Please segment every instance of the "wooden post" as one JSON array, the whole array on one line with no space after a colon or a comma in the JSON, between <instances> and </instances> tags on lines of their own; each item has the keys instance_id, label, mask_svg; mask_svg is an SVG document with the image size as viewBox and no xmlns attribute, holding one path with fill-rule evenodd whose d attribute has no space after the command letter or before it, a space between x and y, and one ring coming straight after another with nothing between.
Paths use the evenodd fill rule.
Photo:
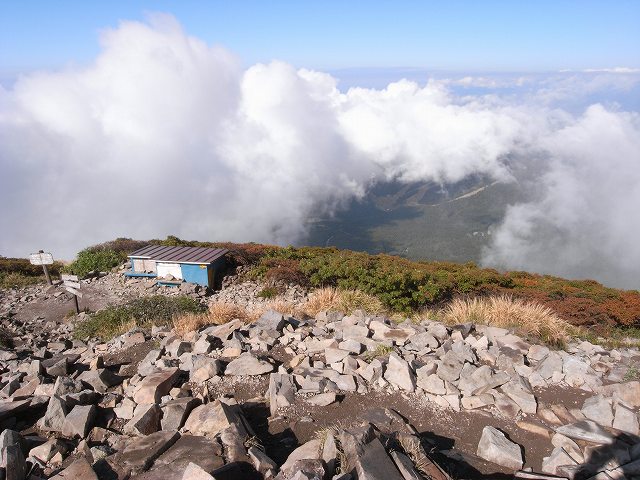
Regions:
<instances>
[{"instance_id":1,"label":"wooden post","mask_svg":"<svg viewBox=\"0 0 640 480\"><path fill-rule=\"evenodd\" d=\"M52 281L49 273L47 265L43 263L42 265L45 276L48 284L51 285L52 285ZM38 253L44 253L44 251L40 249Z\"/></svg>"},{"instance_id":2,"label":"wooden post","mask_svg":"<svg viewBox=\"0 0 640 480\"><path fill-rule=\"evenodd\" d=\"M80 312L79 304L78 300L78 296L77 295L73 295L75 305L76 313L79 314Z\"/></svg>"}]
</instances>

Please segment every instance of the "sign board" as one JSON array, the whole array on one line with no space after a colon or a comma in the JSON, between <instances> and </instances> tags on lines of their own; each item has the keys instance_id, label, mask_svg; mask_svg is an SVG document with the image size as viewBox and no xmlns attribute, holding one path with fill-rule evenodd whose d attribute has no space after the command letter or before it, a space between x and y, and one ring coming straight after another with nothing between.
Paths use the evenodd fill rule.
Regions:
<instances>
[{"instance_id":1,"label":"sign board","mask_svg":"<svg viewBox=\"0 0 640 480\"><path fill-rule=\"evenodd\" d=\"M67 284L65 284L65 290L70 293L76 296L77 297L82 298L82 296L83 296L81 292L75 288L67 286Z\"/></svg>"},{"instance_id":2,"label":"sign board","mask_svg":"<svg viewBox=\"0 0 640 480\"><path fill-rule=\"evenodd\" d=\"M34 265L50 265L54 263L52 254L43 252L41 253L36 253L30 254L30 263Z\"/></svg>"}]
</instances>

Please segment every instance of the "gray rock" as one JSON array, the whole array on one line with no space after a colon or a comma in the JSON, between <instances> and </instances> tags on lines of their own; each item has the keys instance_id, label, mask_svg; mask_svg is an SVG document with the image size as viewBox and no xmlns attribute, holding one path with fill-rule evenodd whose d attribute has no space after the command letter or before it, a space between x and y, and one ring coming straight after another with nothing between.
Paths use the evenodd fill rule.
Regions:
<instances>
[{"instance_id":1,"label":"gray rock","mask_svg":"<svg viewBox=\"0 0 640 480\"><path fill-rule=\"evenodd\" d=\"M477 450L477 455L482 458L490 462L515 470L521 469L523 465L523 461L521 447L517 444L508 440L502 432L491 426L486 426L483 430Z\"/></svg>"},{"instance_id":2,"label":"gray rock","mask_svg":"<svg viewBox=\"0 0 640 480\"><path fill-rule=\"evenodd\" d=\"M325 359L327 364L331 364L339 362L349 355L349 351L338 349L340 348L325 348Z\"/></svg>"},{"instance_id":3,"label":"gray rock","mask_svg":"<svg viewBox=\"0 0 640 480\"><path fill-rule=\"evenodd\" d=\"M390 455L401 474L404 480L423 480L424 478L416 469L413 463L410 458L403 454L397 451L391 451Z\"/></svg>"},{"instance_id":4,"label":"gray rock","mask_svg":"<svg viewBox=\"0 0 640 480\"><path fill-rule=\"evenodd\" d=\"M68 414L65 418L62 429L63 435L73 438L76 437L85 438L93 425L93 421L95 417L96 409L94 405L90 405L84 406L80 405L76 405Z\"/></svg>"},{"instance_id":5,"label":"gray rock","mask_svg":"<svg viewBox=\"0 0 640 480\"><path fill-rule=\"evenodd\" d=\"M282 331L285 324L284 316L280 313L273 310L267 310L258 320L254 322L252 326L257 329L262 330L269 330Z\"/></svg>"},{"instance_id":6,"label":"gray rock","mask_svg":"<svg viewBox=\"0 0 640 480\"><path fill-rule=\"evenodd\" d=\"M220 360L205 356L197 356L193 363L193 367L190 373L190 381L197 383L202 383L220 374L222 370L222 364Z\"/></svg>"},{"instance_id":7,"label":"gray rock","mask_svg":"<svg viewBox=\"0 0 640 480\"><path fill-rule=\"evenodd\" d=\"M537 402L527 381L518 375L515 379L501 387L502 391L517 404L524 413L535 414L537 410Z\"/></svg>"},{"instance_id":8,"label":"gray rock","mask_svg":"<svg viewBox=\"0 0 640 480\"><path fill-rule=\"evenodd\" d=\"M153 468L150 472L158 473L158 480L182 480L184 471L190 462L199 466L207 472L212 472L221 467L224 463L222 456L222 448L219 442L212 438L208 438L203 436L182 435L175 443L154 462Z\"/></svg>"},{"instance_id":9,"label":"gray rock","mask_svg":"<svg viewBox=\"0 0 640 480\"><path fill-rule=\"evenodd\" d=\"M319 460L321 455L321 448L322 444L320 439L314 439L307 442L294 450L287 458L287 459L280 469L285 475L289 475L295 472L294 467L297 461L310 459L313 460Z\"/></svg>"},{"instance_id":10,"label":"gray rock","mask_svg":"<svg viewBox=\"0 0 640 480\"><path fill-rule=\"evenodd\" d=\"M306 399L306 402L318 406L328 406L336 401L336 394L332 392L323 393Z\"/></svg>"},{"instance_id":11,"label":"gray rock","mask_svg":"<svg viewBox=\"0 0 640 480\"><path fill-rule=\"evenodd\" d=\"M7 480L23 480L26 478L27 466L23 452L20 445L16 444L4 446L1 452L2 462L2 466L6 467L5 478Z\"/></svg>"},{"instance_id":12,"label":"gray rock","mask_svg":"<svg viewBox=\"0 0 640 480\"><path fill-rule=\"evenodd\" d=\"M61 432L63 427L64 420L68 410L67 402L63 399L57 396L54 396L50 398L45 415L38 423L40 427L44 430Z\"/></svg>"},{"instance_id":13,"label":"gray rock","mask_svg":"<svg viewBox=\"0 0 640 480\"><path fill-rule=\"evenodd\" d=\"M161 426L162 430L179 430L183 425L193 408L194 408L200 404L200 400L192 397L185 397L169 401L161 407L162 413Z\"/></svg>"},{"instance_id":14,"label":"gray rock","mask_svg":"<svg viewBox=\"0 0 640 480\"><path fill-rule=\"evenodd\" d=\"M248 449L247 453L253 464L255 469L260 473L266 477L267 475L274 476L278 468L277 464L263 452L263 451L256 447L253 446Z\"/></svg>"},{"instance_id":15,"label":"gray rock","mask_svg":"<svg viewBox=\"0 0 640 480\"><path fill-rule=\"evenodd\" d=\"M145 405L140 405L135 409L134 416L123 428L124 433L132 435L148 435L159 430L161 411L157 404L147 404Z\"/></svg>"},{"instance_id":16,"label":"gray rock","mask_svg":"<svg viewBox=\"0 0 640 480\"><path fill-rule=\"evenodd\" d=\"M556 428L556 432L573 439L582 440L598 444L611 444L615 441L615 437L593 421L589 420L583 420L578 422Z\"/></svg>"},{"instance_id":17,"label":"gray rock","mask_svg":"<svg viewBox=\"0 0 640 480\"><path fill-rule=\"evenodd\" d=\"M432 374L426 377L418 377L417 384L420 388L424 389L427 392L436 395L445 395L447 392L444 381L436 374Z\"/></svg>"},{"instance_id":18,"label":"gray rock","mask_svg":"<svg viewBox=\"0 0 640 480\"><path fill-rule=\"evenodd\" d=\"M83 457L76 460L61 472L50 479L51 480L98 480L98 477L88 461Z\"/></svg>"},{"instance_id":19,"label":"gray rock","mask_svg":"<svg viewBox=\"0 0 640 480\"><path fill-rule=\"evenodd\" d=\"M562 373L563 368L563 364L562 357L556 352L552 352L554 351L548 353L546 357L540 362L536 368L536 372L540 374L545 380L550 380L555 373Z\"/></svg>"},{"instance_id":20,"label":"gray rock","mask_svg":"<svg viewBox=\"0 0 640 480\"><path fill-rule=\"evenodd\" d=\"M108 388L120 384L123 379L107 369L99 369L97 370L88 370L83 372L78 376L78 380L87 385L96 391L102 393L106 392Z\"/></svg>"},{"instance_id":21,"label":"gray rock","mask_svg":"<svg viewBox=\"0 0 640 480\"><path fill-rule=\"evenodd\" d=\"M190 462L185 469L183 475L182 480L214 480L216 479L212 476L200 466L192 462Z\"/></svg>"},{"instance_id":22,"label":"gray rock","mask_svg":"<svg viewBox=\"0 0 640 480\"><path fill-rule=\"evenodd\" d=\"M560 447L556 447L548 457L544 457L542 463L542 472L554 475L559 474L558 468L562 466L570 466L577 465L577 463L564 449Z\"/></svg>"},{"instance_id":23,"label":"gray rock","mask_svg":"<svg viewBox=\"0 0 640 480\"><path fill-rule=\"evenodd\" d=\"M635 435L639 435L640 433L639 422L638 417L634 411L619 403L615 407L615 417L613 421L613 428Z\"/></svg>"},{"instance_id":24,"label":"gray rock","mask_svg":"<svg viewBox=\"0 0 640 480\"><path fill-rule=\"evenodd\" d=\"M216 401L194 408L188 417L184 426L184 430L196 435L207 435L214 436L226 428L233 424L241 422L238 413L238 409L237 405L229 405L217 399Z\"/></svg>"},{"instance_id":25,"label":"gray rock","mask_svg":"<svg viewBox=\"0 0 640 480\"><path fill-rule=\"evenodd\" d=\"M384 378L390 383L397 386L402 389L411 392L415 391L416 380L415 375L408 363L393 352L389 357L389 361L385 369Z\"/></svg>"},{"instance_id":26,"label":"gray rock","mask_svg":"<svg viewBox=\"0 0 640 480\"><path fill-rule=\"evenodd\" d=\"M162 396L166 395L172 387L177 377L179 372L178 368L170 368L157 371L144 379L137 387L133 397L134 401L139 404L148 404L159 403Z\"/></svg>"},{"instance_id":27,"label":"gray rock","mask_svg":"<svg viewBox=\"0 0 640 480\"><path fill-rule=\"evenodd\" d=\"M279 407L285 407L290 405L293 403L296 390L295 384L292 375L276 373L272 373L270 376L268 392L269 397L270 411L271 416L275 415Z\"/></svg>"},{"instance_id":28,"label":"gray rock","mask_svg":"<svg viewBox=\"0 0 640 480\"><path fill-rule=\"evenodd\" d=\"M270 363L266 361L260 360L250 353L246 352L228 364L225 370L225 375L241 376L244 375L260 375L274 371L274 366Z\"/></svg>"},{"instance_id":29,"label":"gray rock","mask_svg":"<svg viewBox=\"0 0 640 480\"><path fill-rule=\"evenodd\" d=\"M120 464L130 468L134 474L141 472L149 468L155 459L157 458L176 442L180 436L177 431L157 431L146 436L134 438L126 444L125 448L113 459Z\"/></svg>"},{"instance_id":30,"label":"gray rock","mask_svg":"<svg viewBox=\"0 0 640 480\"><path fill-rule=\"evenodd\" d=\"M611 427L614 419L612 408L611 401L599 395L586 399L581 410L586 418L592 420L601 425Z\"/></svg>"},{"instance_id":31,"label":"gray rock","mask_svg":"<svg viewBox=\"0 0 640 480\"><path fill-rule=\"evenodd\" d=\"M438 365L436 374L442 379L451 382L458 380L463 367L464 362L458 357L456 353L452 351L448 351L441 359L441 361Z\"/></svg>"}]
</instances>

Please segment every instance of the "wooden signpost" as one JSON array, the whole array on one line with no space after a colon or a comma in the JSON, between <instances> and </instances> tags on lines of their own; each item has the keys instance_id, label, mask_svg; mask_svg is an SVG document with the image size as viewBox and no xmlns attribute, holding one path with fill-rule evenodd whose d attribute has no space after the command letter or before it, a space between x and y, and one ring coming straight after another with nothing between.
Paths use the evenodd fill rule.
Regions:
<instances>
[{"instance_id":1,"label":"wooden signpost","mask_svg":"<svg viewBox=\"0 0 640 480\"><path fill-rule=\"evenodd\" d=\"M42 249L37 253L30 254L30 263L34 265L42 265L45 276L48 284L52 286L52 282L47 266L53 264L53 257L51 253L45 253Z\"/></svg>"},{"instance_id":2,"label":"wooden signpost","mask_svg":"<svg viewBox=\"0 0 640 480\"><path fill-rule=\"evenodd\" d=\"M75 303L76 313L80 313L78 298L82 298L82 294L80 290L81 284L79 283L79 279L77 275L72 275L63 274L61 277L65 290L73 295L74 301Z\"/></svg>"}]
</instances>

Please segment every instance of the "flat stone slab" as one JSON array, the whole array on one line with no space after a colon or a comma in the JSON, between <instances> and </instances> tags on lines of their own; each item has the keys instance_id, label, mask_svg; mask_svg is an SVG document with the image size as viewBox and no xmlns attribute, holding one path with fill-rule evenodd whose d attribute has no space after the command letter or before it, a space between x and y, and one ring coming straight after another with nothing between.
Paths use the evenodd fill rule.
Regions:
<instances>
[{"instance_id":1,"label":"flat stone slab","mask_svg":"<svg viewBox=\"0 0 640 480\"><path fill-rule=\"evenodd\" d=\"M182 480L185 471L190 463L195 464L207 472L211 472L223 466L222 449L221 445L214 439L202 436L195 436L186 434L180 437L172 446L156 459L151 469L146 473L139 477L142 480L149 480L157 478L160 480Z\"/></svg>"},{"instance_id":2,"label":"flat stone slab","mask_svg":"<svg viewBox=\"0 0 640 480\"><path fill-rule=\"evenodd\" d=\"M306 402L318 406L327 406L335 402L337 397L335 393L331 392L322 393L306 399Z\"/></svg>"},{"instance_id":3,"label":"flat stone slab","mask_svg":"<svg viewBox=\"0 0 640 480\"><path fill-rule=\"evenodd\" d=\"M177 431L159 431L146 436L132 439L121 452L116 454L113 458L116 462L129 467L136 473L148 469L157 458L177 441L180 435Z\"/></svg>"},{"instance_id":4,"label":"flat stone slab","mask_svg":"<svg viewBox=\"0 0 640 480\"><path fill-rule=\"evenodd\" d=\"M587 441L592 443L601 444L611 444L615 442L615 436L605 430L601 426L590 420L584 420L572 424L561 426L556 428L556 432L560 433L570 438Z\"/></svg>"},{"instance_id":5,"label":"flat stone slab","mask_svg":"<svg viewBox=\"0 0 640 480\"><path fill-rule=\"evenodd\" d=\"M237 358L228 364L225 370L225 375L239 376L246 375L260 375L274 371L274 366L270 363L257 358L249 352L245 352Z\"/></svg>"}]
</instances>

